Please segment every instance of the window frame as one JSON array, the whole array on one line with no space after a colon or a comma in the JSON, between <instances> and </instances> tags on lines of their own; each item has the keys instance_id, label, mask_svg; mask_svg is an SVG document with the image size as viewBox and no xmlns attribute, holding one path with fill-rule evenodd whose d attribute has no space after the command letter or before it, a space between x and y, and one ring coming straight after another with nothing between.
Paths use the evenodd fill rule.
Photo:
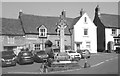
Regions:
<instances>
[{"instance_id":1,"label":"window frame","mask_svg":"<svg viewBox=\"0 0 120 76\"><path fill-rule=\"evenodd\" d=\"M84 28L84 36L88 36L88 28ZM85 32L85 30L86 30L86 31Z\"/></svg>"},{"instance_id":2,"label":"window frame","mask_svg":"<svg viewBox=\"0 0 120 76\"><path fill-rule=\"evenodd\" d=\"M86 41L86 48L90 48L89 49L91 48L91 42L90 41ZM89 46L90 47L88 47L88 46Z\"/></svg>"},{"instance_id":3,"label":"window frame","mask_svg":"<svg viewBox=\"0 0 120 76\"><path fill-rule=\"evenodd\" d=\"M84 23L87 24L87 17L84 17Z\"/></svg>"},{"instance_id":4,"label":"window frame","mask_svg":"<svg viewBox=\"0 0 120 76\"><path fill-rule=\"evenodd\" d=\"M39 29L39 37L47 37L47 30L45 26L43 24Z\"/></svg>"},{"instance_id":5,"label":"window frame","mask_svg":"<svg viewBox=\"0 0 120 76\"><path fill-rule=\"evenodd\" d=\"M34 50L41 50L42 49L41 46L42 46L41 43L34 43ZM36 48L36 46L37 46L37 47Z\"/></svg>"},{"instance_id":6,"label":"window frame","mask_svg":"<svg viewBox=\"0 0 120 76\"><path fill-rule=\"evenodd\" d=\"M15 42L15 37L13 36L9 36L7 37L8 39L8 44L14 44Z\"/></svg>"},{"instance_id":7,"label":"window frame","mask_svg":"<svg viewBox=\"0 0 120 76\"><path fill-rule=\"evenodd\" d=\"M116 35L117 33L117 29L112 29L112 35Z\"/></svg>"}]
</instances>

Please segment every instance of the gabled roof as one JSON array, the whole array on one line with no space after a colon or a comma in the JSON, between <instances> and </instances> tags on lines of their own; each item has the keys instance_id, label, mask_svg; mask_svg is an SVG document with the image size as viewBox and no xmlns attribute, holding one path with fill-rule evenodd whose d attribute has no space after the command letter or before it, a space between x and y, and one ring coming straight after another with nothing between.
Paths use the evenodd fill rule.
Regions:
<instances>
[{"instance_id":1,"label":"gabled roof","mask_svg":"<svg viewBox=\"0 0 120 76\"><path fill-rule=\"evenodd\" d=\"M120 24L120 15L107 14L101 14L100 17L100 19L104 26L110 28L120 28L120 25L117 24Z\"/></svg>"},{"instance_id":2,"label":"gabled roof","mask_svg":"<svg viewBox=\"0 0 120 76\"><path fill-rule=\"evenodd\" d=\"M23 27L25 31L25 33L38 33L37 29L40 25L44 25L46 27L49 34L56 34L55 30L57 26L58 25L56 25L58 21L59 23L59 17L52 17L48 16L50 17L46 16L39 16L28 14L26 14L22 13L21 18L23 25ZM70 33L68 29L72 24L73 19L71 18L66 18L67 23L68 27L66 28L65 29L65 34L70 34Z\"/></svg>"},{"instance_id":3,"label":"gabled roof","mask_svg":"<svg viewBox=\"0 0 120 76\"><path fill-rule=\"evenodd\" d=\"M2 28L2 33L0 34L4 34L15 35L24 35L23 31L21 27L20 22L18 19L12 19L4 18L0 18L0 20L2 24L0 25Z\"/></svg>"},{"instance_id":4,"label":"gabled roof","mask_svg":"<svg viewBox=\"0 0 120 76\"><path fill-rule=\"evenodd\" d=\"M77 16L79 17L74 18L72 22L72 26L69 28L73 29L75 27L73 27L78 21L81 17L82 16Z\"/></svg>"}]
</instances>

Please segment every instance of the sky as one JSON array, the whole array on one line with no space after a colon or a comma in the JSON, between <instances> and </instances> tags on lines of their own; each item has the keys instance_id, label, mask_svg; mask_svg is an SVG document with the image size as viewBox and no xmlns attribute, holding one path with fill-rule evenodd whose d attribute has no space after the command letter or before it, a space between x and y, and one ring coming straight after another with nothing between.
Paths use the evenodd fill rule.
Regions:
<instances>
[{"instance_id":1,"label":"sky","mask_svg":"<svg viewBox=\"0 0 120 76\"><path fill-rule=\"evenodd\" d=\"M57 16L59 17L62 10L65 10L66 12L66 16L72 18L78 17L80 15L80 11L82 7L84 10L93 21L94 15L94 10L97 5L101 6L100 7L100 11L101 13L112 14L118 14L118 2L98 2L100 1L89 2L85 1L87 2L9 2L5 1L7 2L2 2L2 17L7 18L18 18L18 14L21 9L24 12L22 13L29 14L43 16Z\"/></svg>"}]
</instances>

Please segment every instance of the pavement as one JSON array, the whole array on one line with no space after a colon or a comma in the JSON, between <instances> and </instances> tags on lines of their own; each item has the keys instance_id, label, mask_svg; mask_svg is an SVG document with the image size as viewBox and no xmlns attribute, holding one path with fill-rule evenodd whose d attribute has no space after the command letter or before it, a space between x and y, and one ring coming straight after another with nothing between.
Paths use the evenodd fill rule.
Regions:
<instances>
[{"instance_id":1,"label":"pavement","mask_svg":"<svg viewBox=\"0 0 120 76\"><path fill-rule=\"evenodd\" d=\"M118 74L118 54L112 53L98 53L96 54L92 54L90 58L86 61L88 61L88 63L92 66L88 68L82 68L84 67L84 63L85 63L84 59L81 59L79 62L79 64L81 67L77 69L68 70L64 71L60 71L50 72L46 74ZM25 65L21 65L17 64L16 66L12 67L10 67L2 68L2 74L40 74L40 72L39 68L41 64L39 63L35 63L33 64Z\"/></svg>"}]
</instances>

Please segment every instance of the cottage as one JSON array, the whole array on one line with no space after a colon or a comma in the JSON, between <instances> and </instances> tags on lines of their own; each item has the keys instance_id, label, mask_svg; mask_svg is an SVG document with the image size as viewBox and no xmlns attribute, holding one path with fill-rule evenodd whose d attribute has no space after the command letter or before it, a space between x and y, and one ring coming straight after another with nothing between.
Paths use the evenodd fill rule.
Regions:
<instances>
[{"instance_id":1,"label":"cottage","mask_svg":"<svg viewBox=\"0 0 120 76\"><path fill-rule=\"evenodd\" d=\"M53 46L59 47L60 46L60 42L59 29L57 29L57 23L58 23L60 18L58 17L39 16L28 14L22 13L24 12L19 12L19 19L21 22L21 26L23 27L22 29L24 30L26 43L27 44L29 45L31 50L45 50L45 44L46 40L49 40L53 42ZM65 29L65 45L67 46L71 46L70 37L69 27L68 27L66 28ZM74 19L71 18L66 18L67 24L68 25L72 25L71 21Z\"/></svg>"},{"instance_id":2,"label":"cottage","mask_svg":"<svg viewBox=\"0 0 120 76\"><path fill-rule=\"evenodd\" d=\"M17 19L2 18L1 19L2 27L1 25L2 29L1 27L2 32L0 34L1 39L2 43L2 47L1 51L6 50L4 51L10 50L14 50L12 49L18 48L25 45L24 40L25 42L23 35L24 37L24 33L20 24L20 21Z\"/></svg>"},{"instance_id":3,"label":"cottage","mask_svg":"<svg viewBox=\"0 0 120 76\"><path fill-rule=\"evenodd\" d=\"M97 28L93 22L92 22L87 13L82 10L84 9L81 9L80 14L80 16L74 19L74 23L75 22L72 27L71 32L72 30L72 35L73 41L72 42L74 49L75 50L79 50L79 49L83 50L81 49L86 49L90 50L91 53L97 53Z\"/></svg>"},{"instance_id":4,"label":"cottage","mask_svg":"<svg viewBox=\"0 0 120 76\"><path fill-rule=\"evenodd\" d=\"M97 50L103 52L101 51L108 50L115 50L117 46L118 47L120 44L120 37L119 39L120 31L120 27L119 22L120 22L119 20L120 16L119 15L109 14L100 13L100 8L98 5L95 9L95 14L94 21L93 21L97 27L97 48L98 46Z\"/></svg>"},{"instance_id":5,"label":"cottage","mask_svg":"<svg viewBox=\"0 0 120 76\"><path fill-rule=\"evenodd\" d=\"M30 14L26 14L21 11L19 13L18 19L12 19L2 18L2 31L3 31L1 35L4 39L3 40L3 44L6 43L8 44L3 45L5 51L5 48L6 50L7 50L16 48L23 46L27 46L30 50L45 50L45 44L46 40L49 40L53 42L53 46L58 47L60 47L60 31L58 28L58 24L60 20L60 17L43 16L39 16ZM65 13L60 15L65 15L66 26L64 36L65 34L64 41L64 45L67 46L72 47L70 48L76 51L78 49L89 49L91 53L97 53L97 41L96 28L97 28L91 20L87 14L87 13L82 10L80 12L80 16L79 16L75 18L70 18L66 17L66 11L62 11L62 13ZM6 49L6 45L7 46L11 46L11 48L7 47L7 49ZM9 38L4 38L7 37ZM65 49L67 49L66 47Z\"/></svg>"}]
</instances>

